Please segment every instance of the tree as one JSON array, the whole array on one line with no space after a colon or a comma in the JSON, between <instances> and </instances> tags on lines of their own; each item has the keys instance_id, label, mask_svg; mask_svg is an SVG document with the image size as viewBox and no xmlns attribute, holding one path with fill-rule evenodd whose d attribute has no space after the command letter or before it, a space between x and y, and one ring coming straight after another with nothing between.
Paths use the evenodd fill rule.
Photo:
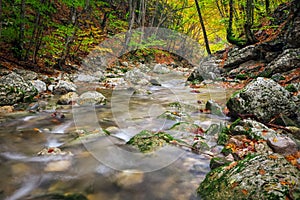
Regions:
<instances>
[{"instance_id":1,"label":"tree","mask_svg":"<svg viewBox=\"0 0 300 200\"><path fill-rule=\"evenodd\" d=\"M211 54L211 51L209 46L209 42L207 36L206 30L205 27L201 13L200 7L198 1L199 0L195 0L195 2L199 18L202 30L205 43L206 50L209 55Z\"/></svg>"}]
</instances>

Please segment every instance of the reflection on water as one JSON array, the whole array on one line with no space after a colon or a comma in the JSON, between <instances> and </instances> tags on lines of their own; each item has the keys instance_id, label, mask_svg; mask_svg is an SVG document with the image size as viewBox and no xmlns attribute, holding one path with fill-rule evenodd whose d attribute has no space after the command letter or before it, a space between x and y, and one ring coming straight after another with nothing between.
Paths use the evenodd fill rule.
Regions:
<instances>
[{"instance_id":1,"label":"reflection on water","mask_svg":"<svg viewBox=\"0 0 300 200\"><path fill-rule=\"evenodd\" d=\"M184 86L184 78L171 76L161 80L162 86L150 86L144 89L149 90L148 94L133 93L133 90L122 89L111 91L103 91L108 99L107 105L96 107L70 107L64 110L66 118L58 122L52 120L50 112L43 112L35 114L23 113L6 116L6 120L1 120L0 135L0 171L1 175L0 184L0 199L12 200L19 199L35 199L44 194L53 194L80 193L86 195L89 200L114 199L196 199L195 191L201 181L209 170L209 162L210 158L204 155L199 155L176 146L167 146L153 153L136 156L134 162L133 158L127 159L135 151L125 144L132 136L145 129L154 131L167 130L177 122L156 117L170 109L169 102L179 102L186 106L181 109L190 115L183 120L197 124L206 129L211 123L219 123L225 120L215 116L196 112L205 105L200 105L198 100L204 102L209 99L215 99L222 103L226 101L226 94L222 89L214 88L201 88L198 93L191 93L191 88ZM73 155L38 156L37 153L46 147L59 147L64 151L70 151ZM75 139L81 131L92 131L96 133L80 141ZM112 136L107 136L101 129L111 130Z\"/></svg>"}]
</instances>

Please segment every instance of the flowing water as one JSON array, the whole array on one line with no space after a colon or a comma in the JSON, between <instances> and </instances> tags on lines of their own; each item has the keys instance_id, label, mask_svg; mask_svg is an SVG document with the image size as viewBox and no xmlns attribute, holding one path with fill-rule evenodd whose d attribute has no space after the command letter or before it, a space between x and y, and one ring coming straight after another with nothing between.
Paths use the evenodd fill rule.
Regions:
<instances>
[{"instance_id":1,"label":"flowing water","mask_svg":"<svg viewBox=\"0 0 300 200\"><path fill-rule=\"evenodd\" d=\"M215 86L199 88L194 91L184 84L184 76L164 75L160 80L161 86L148 86L143 88L147 91L135 94L133 89L118 87L113 90L105 89L101 91L108 99L106 105L93 107L85 106L66 106L56 109L65 118L57 119L50 115L55 111L49 110L36 113L18 112L0 117L1 122L0 133L0 199L10 200L21 199L39 199L38 197L45 194L63 194L80 193L85 195L89 200L124 199L196 199L196 189L209 170L210 155L193 153L187 148L168 145L154 152L145 154L137 153L125 144L130 138L142 130L158 131L162 130L174 135L187 136L184 131L169 131L170 127L179 121L185 121L199 125L204 129L208 128L210 124L223 122L227 119L198 111L204 108L204 103L209 99L213 99L221 103L225 102L229 92ZM179 102L184 106L180 110L188 115L182 115L179 119L171 120L157 117L164 112L173 109L168 105L173 102ZM67 154L51 155L37 155L41 150L48 147L58 147ZM111 136L104 134L103 129L111 131ZM215 144L215 137L212 136L210 143ZM79 135L83 136L82 139L75 138ZM86 90L84 84L80 90ZM87 132L92 133L84 137ZM216 146L215 151L219 150Z\"/></svg>"}]
</instances>

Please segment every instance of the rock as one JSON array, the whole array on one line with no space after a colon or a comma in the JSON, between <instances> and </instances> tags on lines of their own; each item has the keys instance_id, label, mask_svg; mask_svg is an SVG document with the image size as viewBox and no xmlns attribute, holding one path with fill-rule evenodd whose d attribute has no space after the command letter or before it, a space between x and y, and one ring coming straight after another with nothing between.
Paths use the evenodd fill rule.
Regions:
<instances>
[{"instance_id":1,"label":"rock","mask_svg":"<svg viewBox=\"0 0 300 200\"><path fill-rule=\"evenodd\" d=\"M64 171L68 170L71 166L71 161L67 160L61 160L57 161L53 161L48 163L45 168L44 171L49 172L55 172Z\"/></svg>"},{"instance_id":2,"label":"rock","mask_svg":"<svg viewBox=\"0 0 300 200\"><path fill-rule=\"evenodd\" d=\"M38 78L38 74L36 72L28 70L20 69L14 69L14 72L20 75L25 81L29 81L34 80Z\"/></svg>"},{"instance_id":3,"label":"rock","mask_svg":"<svg viewBox=\"0 0 300 200\"><path fill-rule=\"evenodd\" d=\"M65 105L69 105L72 104L72 103L77 101L78 97L79 97L77 93L73 92L69 92L69 93L63 95L58 99L57 104Z\"/></svg>"},{"instance_id":4,"label":"rock","mask_svg":"<svg viewBox=\"0 0 300 200\"><path fill-rule=\"evenodd\" d=\"M152 133L151 131L144 130L142 131L130 139L127 143L135 147L140 151L144 153L146 153L154 151L167 144L174 139L173 138L173 137L166 133L160 132L156 133Z\"/></svg>"},{"instance_id":5,"label":"rock","mask_svg":"<svg viewBox=\"0 0 300 200\"><path fill-rule=\"evenodd\" d=\"M296 106L294 102L290 100L291 94L273 80L259 77L251 82L242 90L235 94L228 100L227 105L229 111L229 115L233 117L238 117L238 115L249 114L255 115L259 119L264 122L268 122L275 116L281 113L293 116L295 114Z\"/></svg>"},{"instance_id":6,"label":"rock","mask_svg":"<svg viewBox=\"0 0 300 200\"><path fill-rule=\"evenodd\" d=\"M54 155L67 156L72 156L73 154L71 152L67 151L63 151L60 149L56 147L47 147L49 148L45 148L38 152L37 155L40 156L50 156Z\"/></svg>"},{"instance_id":7,"label":"rock","mask_svg":"<svg viewBox=\"0 0 300 200\"><path fill-rule=\"evenodd\" d=\"M149 83L150 77L144 73L139 69L137 68L133 68L135 69L126 72L124 78L127 81L133 84L144 85L150 84Z\"/></svg>"},{"instance_id":8,"label":"rock","mask_svg":"<svg viewBox=\"0 0 300 200\"><path fill-rule=\"evenodd\" d=\"M217 57L211 56L210 57L206 57L201 60L199 66L195 68L193 72L190 75L187 80L188 81L194 82L195 81L201 82L204 80L215 80L220 77L221 72L221 68L219 68L219 64L222 62Z\"/></svg>"},{"instance_id":9,"label":"rock","mask_svg":"<svg viewBox=\"0 0 300 200\"><path fill-rule=\"evenodd\" d=\"M77 101L79 105L104 105L106 103L106 99L100 92L94 91L89 91L80 95Z\"/></svg>"},{"instance_id":10,"label":"rock","mask_svg":"<svg viewBox=\"0 0 300 200\"><path fill-rule=\"evenodd\" d=\"M68 82L70 81L59 80L59 82L57 84L54 88L54 94L65 94L69 92L76 92L77 88L77 87L74 83Z\"/></svg>"},{"instance_id":11,"label":"rock","mask_svg":"<svg viewBox=\"0 0 300 200\"><path fill-rule=\"evenodd\" d=\"M32 80L31 82L33 86L37 89L39 93L45 92L47 89L46 83L42 82L44 81L38 80Z\"/></svg>"},{"instance_id":12,"label":"rock","mask_svg":"<svg viewBox=\"0 0 300 200\"><path fill-rule=\"evenodd\" d=\"M241 64L247 61L252 60L257 60L255 59L259 58L259 53L257 47L254 45L249 45L251 46L247 46L241 49L235 48L231 50L228 54L227 60L225 61L224 66L225 69L229 69L230 70L237 67Z\"/></svg>"},{"instance_id":13,"label":"rock","mask_svg":"<svg viewBox=\"0 0 300 200\"><path fill-rule=\"evenodd\" d=\"M230 199L286 199L287 195L294 199L298 199L300 194L300 171L293 166L280 154L264 154L262 155L248 155L244 160L237 162L233 162L228 165L217 168L208 173L204 181L200 185L197 190L197 192L203 200L208 200L215 199L215 200Z\"/></svg>"},{"instance_id":14,"label":"rock","mask_svg":"<svg viewBox=\"0 0 300 200\"><path fill-rule=\"evenodd\" d=\"M296 153L298 149L296 144L292 139L287 136L275 136L277 137L269 138L267 141L268 145L272 148L274 152L284 155L288 155Z\"/></svg>"},{"instance_id":15,"label":"rock","mask_svg":"<svg viewBox=\"0 0 300 200\"><path fill-rule=\"evenodd\" d=\"M115 180L117 185L123 188L129 188L135 185L142 183L144 179L144 173L140 171L136 170L125 170L119 173L115 176Z\"/></svg>"},{"instance_id":16,"label":"rock","mask_svg":"<svg viewBox=\"0 0 300 200\"><path fill-rule=\"evenodd\" d=\"M228 161L225 157L215 157L211 159L210 163L210 167L212 170L221 166L224 166L226 164L231 162L232 161Z\"/></svg>"},{"instance_id":17,"label":"rock","mask_svg":"<svg viewBox=\"0 0 300 200\"><path fill-rule=\"evenodd\" d=\"M0 77L0 106L3 105L12 105L19 102L26 101L31 101L36 94L37 94L37 90L34 87L29 81L25 81L21 76L13 72L12 72L8 74Z\"/></svg>"},{"instance_id":18,"label":"rock","mask_svg":"<svg viewBox=\"0 0 300 200\"><path fill-rule=\"evenodd\" d=\"M212 100L208 100L206 104L206 109L211 111L211 114L216 115L221 117L225 117L227 116L223 113L222 108L222 107L217 104L217 103Z\"/></svg>"},{"instance_id":19,"label":"rock","mask_svg":"<svg viewBox=\"0 0 300 200\"><path fill-rule=\"evenodd\" d=\"M165 74L170 72L170 69L168 69L166 64L156 64L153 69L153 72L156 73L161 74Z\"/></svg>"},{"instance_id":20,"label":"rock","mask_svg":"<svg viewBox=\"0 0 300 200\"><path fill-rule=\"evenodd\" d=\"M150 79L149 81L152 85L157 86L161 86L161 82L160 84L159 81L156 79Z\"/></svg>"},{"instance_id":21,"label":"rock","mask_svg":"<svg viewBox=\"0 0 300 200\"><path fill-rule=\"evenodd\" d=\"M129 65L128 62L124 61L125 62L121 62L122 65L126 67L130 66Z\"/></svg>"},{"instance_id":22,"label":"rock","mask_svg":"<svg viewBox=\"0 0 300 200\"><path fill-rule=\"evenodd\" d=\"M277 73L281 73L289 71L300 67L300 57L299 59L300 52L300 48L296 49L287 49L282 52L279 56L267 65L261 73L262 75L266 77L270 77L272 75Z\"/></svg>"},{"instance_id":23,"label":"rock","mask_svg":"<svg viewBox=\"0 0 300 200\"><path fill-rule=\"evenodd\" d=\"M245 119L237 123L240 125L235 126L233 129L233 133L236 134L245 134L249 137L253 139L258 138L256 139L260 138L266 140L267 140L270 138L276 137L278 134L274 130L269 128L263 124L254 120L246 119Z\"/></svg>"},{"instance_id":24,"label":"rock","mask_svg":"<svg viewBox=\"0 0 300 200\"><path fill-rule=\"evenodd\" d=\"M104 75L102 74L98 74L98 76L94 76L86 74L80 74L75 78L74 82L97 82L101 81L104 77ZM98 73L103 73L99 71L98 71Z\"/></svg>"},{"instance_id":25,"label":"rock","mask_svg":"<svg viewBox=\"0 0 300 200\"><path fill-rule=\"evenodd\" d=\"M14 111L14 107L12 106L0 106L0 114L4 114L11 113Z\"/></svg>"}]
</instances>

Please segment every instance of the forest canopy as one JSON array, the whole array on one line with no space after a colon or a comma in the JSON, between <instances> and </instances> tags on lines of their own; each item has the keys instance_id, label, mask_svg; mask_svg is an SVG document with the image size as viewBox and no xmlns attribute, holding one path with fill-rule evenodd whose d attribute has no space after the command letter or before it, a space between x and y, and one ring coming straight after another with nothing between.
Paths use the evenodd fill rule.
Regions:
<instances>
[{"instance_id":1,"label":"forest canopy","mask_svg":"<svg viewBox=\"0 0 300 200\"><path fill-rule=\"evenodd\" d=\"M229 44L240 46L256 43L260 39L255 36L256 30L277 29L268 22L276 20L269 15L278 5L288 1L282 0L209 0L146 0L60 0L0 0L0 24L1 62L23 63L24 65L41 66L52 68L64 69L68 65L80 63L83 58L102 41L116 34L140 27L150 27L165 28L180 32L198 41L209 54L225 48ZM125 43L130 46L130 39Z\"/></svg>"}]
</instances>

